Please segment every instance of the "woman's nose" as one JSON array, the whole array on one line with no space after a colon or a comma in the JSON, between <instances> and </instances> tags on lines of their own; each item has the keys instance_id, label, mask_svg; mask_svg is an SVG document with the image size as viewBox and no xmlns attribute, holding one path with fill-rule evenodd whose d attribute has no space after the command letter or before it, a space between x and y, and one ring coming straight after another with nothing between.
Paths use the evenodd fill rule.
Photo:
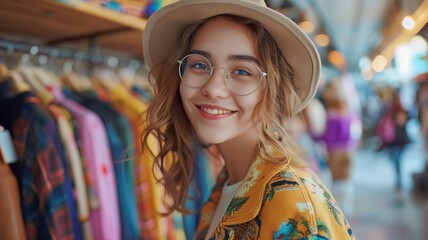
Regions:
<instances>
[{"instance_id":1,"label":"woman's nose","mask_svg":"<svg viewBox=\"0 0 428 240\"><path fill-rule=\"evenodd\" d=\"M230 91L227 86L225 77L226 69L221 67L214 67L213 70L212 74L207 82L203 85L201 90L202 90L203 95L209 96L211 98L216 98L218 97L223 98L227 97L230 93Z\"/></svg>"}]
</instances>

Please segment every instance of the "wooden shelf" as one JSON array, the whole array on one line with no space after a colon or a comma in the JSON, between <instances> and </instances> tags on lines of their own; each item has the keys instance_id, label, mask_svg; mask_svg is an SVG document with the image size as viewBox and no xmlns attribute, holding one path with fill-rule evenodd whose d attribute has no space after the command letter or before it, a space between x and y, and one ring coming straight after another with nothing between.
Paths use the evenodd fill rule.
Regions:
<instances>
[{"instance_id":1,"label":"wooden shelf","mask_svg":"<svg viewBox=\"0 0 428 240\"><path fill-rule=\"evenodd\" d=\"M0 0L0 39L9 40L15 40L17 39L36 44L57 46L61 46L65 45L83 49L88 49L91 39L95 39L98 48L101 52L126 55L140 59L143 59L142 46L142 34L147 21L137 17L123 14L94 5L87 3L81 3L70 4L48 0L37 0L33 1L23 0Z\"/></svg>"}]
</instances>

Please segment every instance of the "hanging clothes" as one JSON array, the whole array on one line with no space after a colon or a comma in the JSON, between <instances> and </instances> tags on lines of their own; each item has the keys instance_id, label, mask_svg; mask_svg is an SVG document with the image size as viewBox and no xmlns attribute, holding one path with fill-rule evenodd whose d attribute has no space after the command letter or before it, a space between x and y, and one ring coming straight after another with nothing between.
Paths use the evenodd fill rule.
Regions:
<instances>
[{"instance_id":1,"label":"hanging clothes","mask_svg":"<svg viewBox=\"0 0 428 240\"><path fill-rule=\"evenodd\" d=\"M151 92L146 89L145 90L142 86L134 85L131 88L131 93L145 103L150 103L153 98L153 96Z\"/></svg>"},{"instance_id":2,"label":"hanging clothes","mask_svg":"<svg viewBox=\"0 0 428 240\"><path fill-rule=\"evenodd\" d=\"M198 210L202 209L203 205L208 199L211 193L212 188L214 184L214 179L212 169L210 165L209 160L215 160L207 158L206 153L203 149L196 149L195 174L192 180L191 185L189 189L189 195L193 197L186 200L186 208L196 211L198 211L194 214L188 214L184 215L184 226L187 239L194 239L194 234L196 233L198 222L199 222L200 214Z\"/></svg>"},{"instance_id":3,"label":"hanging clothes","mask_svg":"<svg viewBox=\"0 0 428 240\"><path fill-rule=\"evenodd\" d=\"M136 192L139 209L141 215L140 222L142 229L143 238L151 239L155 238L166 239L185 239L182 214L178 213L165 217L161 217L159 213L164 212L165 208L163 205L164 200L160 197L164 195L163 187L158 184L152 170L153 162L152 157L146 152L143 153L140 144L140 134L144 127L141 123L142 115L147 106L140 100L133 96L120 84L110 90L110 98L114 106L124 112L131 120L134 124L134 128L137 136L136 140L138 152L138 156L136 160L135 174ZM157 149L157 142L152 138L152 149Z\"/></svg>"},{"instance_id":4,"label":"hanging clothes","mask_svg":"<svg viewBox=\"0 0 428 240\"><path fill-rule=\"evenodd\" d=\"M40 101L28 92L8 98L8 94L0 94L0 124L11 131L19 160L19 179L21 198L21 206L26 232L27 239L75 239L80 236L74 236L79 233L77 219L73 220L74 203L71 197L71 181L63 160L57 150L59 146L56 142L58 138L54 122L46 111L40 105ZM0 92L13 92L8 81L0 83Z\"/></svg>"},{"instance_id":5,"label":"hanging clothes","mask_svg":"<svg viewBox=\"0 0 428 240\"><path fill-rule=\"evenodd\" d=\"M153 161L151 157L148 153L142 153L142 149L138 143L137 148L138 156L135 162L135 189L140 217L140 222L143 239L151 239L166 238L167 232L165 219L161 219L160 214L162 208L161 204L163 200L161 199L162 193L161 188L156 181L155 177L152 173L152 169ZM131 120L134 124L136 134L141 133L144 126L141 125L141 114L145 111L146 107L142 102L130 95L124 87L118 85L110 90L110 98L113 105L117 109L121 109ZM152 148L156 150L156 143L153 138ZM136 138L136 144L140 141L140 137Z\"/></svg>"},{"instance_id":6,"label":"hanging clothes","mask_svg":"<svg viewBox=\"0 0 428 240\"><path fill-rule=\"evenodd\" d=\"M88 168L94 184L95 193L97 198L95 200L91 194L90 199L91 211L90 216L93 234L95 239L108 239L117 240L121 239L121 227L118 203L118 198L116 184L116 180L113 168L111 155L107 138L107 134L99 117L94 113L77 103L65 97L60 89L51 86L50 91L54 95L53 102L64 106L71 114L76 121L78 126L78 133L80 137L82 157L83 157L85 164Z\"/></svg>"},{"instance_id":7,"label":"hanging clothes","mask_svg":"<svg viewBox=\"0 0 428 240\"><path fill-rule=\"evenodd\" d=\"M90 211L92 210L92 206L91 202L95 202L94 206L98 207L98 200L95 193L94 184L91 176L80 151L79 142L78 126L67 109L59 105L55 105L62 114L65 119L67 123L69 133L65 133L67 141L63 145L68 145L70 153L66 151L67 156L71 160L71 164L76 168L78 175L82 174L84 183L83 189L86 190L86 193L80 194L77 192L77 204L82 201L84 201L87 203L82 203L88 207L89 214L88 212L87 216L84 211L81 214L78 210L79 216L79 220L82 228L83 240L90 240L94 239L93 231L92 226L90 220ZM79 176L75 176L73 180L76 181L81 181ZM74 182L74 184L82 184ZM80 161L80 168L79 165L78 161ZM78 190L76 185L76 191ZM82 208L86 208L85 206Z\"/></svg>"},{"instance_id":8,"label":"hanging clothes","mask_svg":"<svg viewBox=\"0 0 428 240\"><path fill-rule=\"evenodd\" d=\"M124 116L113 109L112 106L105 102L100 101L95 91L91 90L85 90L87 91L77 92L74 97L68 90L67 92L68 96L71 96L79 102L97 114L102 120L106 129L112 155L114 165L113 165L116 176L119 203L120 209L122 229L122 239L140 239L140 228L138 222L138 215L137 206L135 198L133 178L133 167L134 161L132 161L134 154L134 138L130 123Z\"/></svg>"},{"instance_id":9,"label":"hanging clothes","mask_svg":"<svg viewBox=\"0 0 428 240\"><path fill-rule=\"evenodd\" d=\"M90 210L88 202L88 191L87 186L85 180L84 172L80 155L71 127L66 118L66 110L57 105L53 104L49 104L47 107L49 111L56 121L58 129L65 152L67 159L71 169L71 173L75 190L75 200L77 208L79 222L82 227L82 233L85 239L92 239L92 231L89 225L89 212Z\"/></svg>"}]
</instances>

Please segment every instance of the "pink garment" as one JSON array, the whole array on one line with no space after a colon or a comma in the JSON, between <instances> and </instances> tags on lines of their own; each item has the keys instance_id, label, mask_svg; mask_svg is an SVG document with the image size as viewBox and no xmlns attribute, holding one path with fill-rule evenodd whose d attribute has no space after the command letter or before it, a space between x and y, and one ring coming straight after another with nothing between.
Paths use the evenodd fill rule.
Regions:
<instances>
[{"instance_id":1,"label":"pink garment","mask_svg":"<svg viewBox=\"0 0 428 240\"><path fill-rule=\"evenodd\" d=\"M120 219L116 183L112 162L112 158L105 129L101 121L97 115L75 102L65 97L59 88L51 87L48 89L53 93L54 97L53 101L65 107L77 121L79 136L81 140L82 156L94 182L95 192L99 202L99 207L91 210L90 217L93 232L95 239L100 239L119 240L121 235Z\"/></svg>"}]
</instances>

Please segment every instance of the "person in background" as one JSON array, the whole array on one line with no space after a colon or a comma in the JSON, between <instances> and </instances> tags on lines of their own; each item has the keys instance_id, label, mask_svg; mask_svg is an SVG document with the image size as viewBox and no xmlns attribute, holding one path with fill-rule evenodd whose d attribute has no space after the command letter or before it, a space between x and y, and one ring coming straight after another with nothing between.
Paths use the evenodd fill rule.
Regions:
<instances>
[{"instance_id":1,"label":"person in background","mask_svg":"<svg viewBox=\"0 0 428 240\"><path fill-rule=\"evenodd\" d=\"M305 120L303 116L297 115L291 118L284 124L288 127L291 134L290 136L296 144L295 149L293 149L293 152L308 164L308 165L316 175L320 176L321 172L321 168L316 147L316 145L308 133Z\"/></svg>"},{"instance_id":2,"label":"person in background","mask_svg":"<svg viewBox=\"0 0 428 240\"><path fill-rule=\"evenodd\" d=\"M406 145L411 142L406 129L406 125L408 121L408 114L402 105L400 95L399 88L393 92L392 98L389 103L387 103L384 113L381 118L378 126L377 133L382 141L383 148L388 152L393 163L396 174L396 189L400 191L402 187L401 166L402 156L406 146Z\"/></svg>"},{"instance_id":3,"label":"person in background","mask_svg":"<svg viewBox=\"0 0 428 240\"><path fill-rule=\"evenodd\" d=\"M354 188L351 176L351 172L353 153L359 142L361 135L362 128L360 118L350 110L346 98L346 92L340 78L336 78L329 81L325 86L322 96L326 109L327 115L325 119L325 126L323 132L311 130L312 136L315 140L324 143L327 155L327 161L332 179L332 192L345 213L348 217L352 216L353 208L353 202ZM310 118L315 118L318 116L307 116Z\"/></svg>"},{"instance_id":4,"label":"person in background","mask_svg":"<svg viewBox=\"0 0 428 240\"><path fill-rule=\"evenodd\" d=\"M413 173L414 188L415 190L428 192L428 78L422 80L419 85L416 96L416 104L418 111L418 118L420 125L420 132L421 138L423 142L423 153L422 155L424 159L424 165L422 171L417 173Z\"/></svg>"},{"instance_id":5,"label":"person in background","mask_svg":"<svg viewBox=\"0 0 428 240\"><path fill-rule=\"evenodd\" d=\"M331 189L332 185L332 178L331 173L329 167L327 163L327 150L324 142L318 141L312 136L316 136L324 134L326 127L327 113L326 109L324 105L319 98L320 97L315 97L302 112L304 125L306 130L305 135L309 141L305 145L306 152L312 156L316 160L318 168L318 174L323 182L327 187Z\"/></svg>"},{"instance_id":6,"label":"person in background","mask_svg":"<svg viewBox=\"0 0 428 240\"><path fill-rule=\"evenodd\" d=\"M424 142L424 152L423 156L425 157L425 168L424 172L426 177L428 178L428 79L419 85L419 87L417 93L417 98L416 98L418 109L418 117L420 124L420 133Z\"/></svg>"},{"instance_id":7,"label":"person in background","mask_svg":"<svg viewBox=\"0 0 428 240\"><path fill-rule=\"evenodd\" d=\"M321 67L319 56L313 44L302 30L284 15L267 7L263 0L182 0L162 8L151 16L145 29L143 43L144 54L147 64L151 68L150 79L155 90L154 97L143 120L146 127L142 134L143 149L153 154L155 167L160 169L162 176L159 181L164 184L167 194L172 200L168 206L170 211L189 212L184 207L188 194L189 185L194 175L194 152L200 147L216 145L225 165L219 176L209 199L201 210L201 216L195 239L355 239L349 224L333 197L315 174L291 151L288 134L284 129L283 122L304 108L315 94ZM159 150L149 148L148 142L152 136L157 139Z\"/></svg>"}]
</instances>

